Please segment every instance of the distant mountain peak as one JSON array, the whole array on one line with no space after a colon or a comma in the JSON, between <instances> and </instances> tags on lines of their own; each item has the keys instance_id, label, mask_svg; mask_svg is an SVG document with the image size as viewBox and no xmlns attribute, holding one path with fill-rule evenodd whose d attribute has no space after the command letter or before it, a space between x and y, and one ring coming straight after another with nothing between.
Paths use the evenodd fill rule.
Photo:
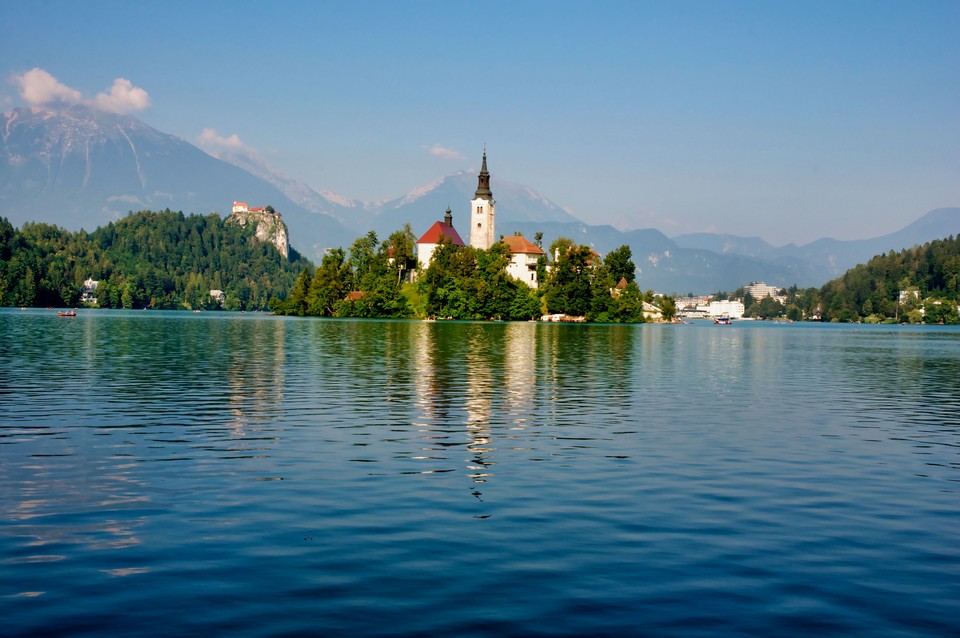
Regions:
<instances>
[{"instance_id":1,"label":"distant mountain peak","mask_svg":"<svg viewBox=\"0 0 960 638\"><path fill-rule=\"evenodd\" d=\"M302 182L289 177L278 169L269 165L257 154L252 152L223 150L206 150L211 156L240 168L272 184L291 199L309 211L339 218L337 208L353 208L362 207L362 203L332 192L314 188Z\"/></svg>"},{"instance_id":2,"label":"distant mountain peak","mask_svg":"<svg viewBox=\"0 0 960 638\"><path fill-rule=\"evenodd\" d=\"M424 197L445 183L448 179L455 178L466 173L463 171L454 174L439 178L433 181L417 187L410 191L399 200L392 200L390 208L398 208L410 204Z\"/></svg>"}]
</instances>

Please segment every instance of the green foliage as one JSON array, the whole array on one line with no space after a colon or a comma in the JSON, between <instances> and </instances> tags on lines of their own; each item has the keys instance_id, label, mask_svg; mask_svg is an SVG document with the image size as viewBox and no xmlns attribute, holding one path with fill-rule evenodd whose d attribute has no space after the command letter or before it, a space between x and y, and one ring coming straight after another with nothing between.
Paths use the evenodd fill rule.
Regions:
<instances>
[{"instance_id":1,"label":"green foliage","mask_svg":"<svg viewBox=\"0 0 960 638\"><path fill-rule=\"evenodd\" d=\"M499 242L488 250L454 246L447 238L442 238L435 251L430 265L418 279L417 290L423 301L424 310L427 316L450 317L457 319L484 319L525 320L535 317L539 314L539 302L534 290L507 275L505 270L510 258L507 247Z\"/></svg>"},{"instance_id":2,"label":"green foliage","mask_svg":"<svg viewBox=\"0 0 960 638\"><path fill-rule=\"evenodd\" d=\"M47 224L26 223L18 232L6 219L0 218L0 306L72 306L78 304L85 279L90 278L100 281L96 294L99 306L110 308L176 308L211 309L218 306L209 293L211 289L222 289L226 295L225 308L245 310L266 309L270 297L285 297L291 289L298 271L311 264L292 251L288 261L272 245L256 241L253 228L227 223L216 215L199 216L166 210L161 212L140 211L89 233L81 231L75 233Z\"/></svg>"},{"instance_id":3,"label":"green foliage","mask_svg":"<svg viewBox=\"0 0 960 638\"><path fill-rule=\"evenodd\" d=\"M603 259L587 246L578 246L569 238L559 238L549 247L554 260L548 274L543 280L543 297L547 313L585 316L589 321L606 322L639 323L644 321L643 304L645 297L635 281L635 269L630 248L625 245L612 251ZM652 290L648 298L653 299Z\"/></svg>"},{"instance_id":4,"label":"green foliage","mask_svg":"<svg viewBox=\"0 0 960 638\"><path fill-rule=\"evenodd\" d=\"M960 237L933 241L921 246L876 256L866 263L853 268L840 277L824 285L819 291L824 320L854 321L864 317L872 317L876 320L890 320L933 323L952 321L960 295ZM901 300L900 291L908 292Z\"/></svg>"},{"instance_id":5,"label":"green foliage","mask_svg":"<svg viewBox=\"0 0 960 638\"><path fill-rule=\"evenodd\" d=\"M952 236L898 252L894 251L875 256L866 263L856 266L818 289L799 290L794 286L787 290L785 313L788 319L820 319L824 321L841 322L863 321L870 323L906 322L911 323L952 323L957 321L957 305L960 300L960 238ZM761 311L758 305L753 305L757 317L770 314Z\"/></svg>"}]
</instances>

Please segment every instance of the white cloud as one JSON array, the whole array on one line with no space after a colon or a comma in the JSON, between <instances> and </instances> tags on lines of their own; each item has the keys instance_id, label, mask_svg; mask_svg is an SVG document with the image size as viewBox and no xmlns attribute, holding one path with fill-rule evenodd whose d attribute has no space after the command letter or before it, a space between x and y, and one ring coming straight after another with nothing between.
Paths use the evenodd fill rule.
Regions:
<instances>
[{"instance_id":1,"label":"white cloud","mask_svg":"<svg viewBox=\"0 0 960 638\"><path fill-rule=\"evenodd\" d=\"M38 106L49 103L62 102L70 104L82 103L82 93L61 83L44 69L35 68L21 75L13 77L14 84L19 85L21 98L32 106Z\"/></svg>"},{"instance_id":2,"label":"white cloud","mask_svg":"<svg viewBox=\"0 0 960 638\"><path fill-rule=\"evenodd\" d=\"M211 153L226 150L237 152L244 152L250 154L254 153L253 149L244 143L237 134L233 134L227 137L221 136L215 129L209 128L205 128L198 138L198 143L201 148Z\"/></svg>"},{"instance_id":3,"label":"white cloud","mask_svg":"<svg viewBox=\"0 0 960 638\"><path fill-rule=\"evenodd\" d=\"M80 91L66 86L44 69L35 68L23 74L13 76L13 82L20 87L20 97L31 106L41 106L49 104L83 104L114 113L126 113L147 109L150 105L150 98L145 90L134 85L124 78L116 78L108 93L99 93L92 99L85 99Z\"/></svg>"},{"instance_id":4,"label":"white cloud","mask_svg":"<svg viewBox=\"0 0 960 638\"><path fill-rule=\"evenodd\" d=\"M454 160L461 161L466 158L458 151L444 147L439 144L435 144L427 149L428 153L436 157L447 160Z\"/></svg>"},{"instance_id":5,"label":"white cloud","mask_svg":"<svg viewBox=\"0 0 960 638\"><path fill-rule=\"evenodd\" d=\"M119 113L126 113L143 110L150 106L150 98L145 90L135 86L128 80L124 78L116 78L108 94L98 93L92 102L97 107L108 112Z\"/></svg>"}]
</instances>

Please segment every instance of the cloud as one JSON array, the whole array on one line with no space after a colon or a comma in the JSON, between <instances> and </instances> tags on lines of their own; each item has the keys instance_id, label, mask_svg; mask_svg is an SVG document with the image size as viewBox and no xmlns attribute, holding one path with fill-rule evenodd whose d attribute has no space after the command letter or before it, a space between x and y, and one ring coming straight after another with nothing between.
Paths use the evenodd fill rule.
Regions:
<instances>
[{"instance_id":1,"label":"cloud","mask_svg":"<svg viewBox=\"0 0 960 638\"><path fill-rule=\"evenodd\" d=\"M19 86L21 98L31 106L41 106L51 104L83 104L114 113L127 113L148 108L151 102L146 90L134 86L130 81L123 78L116 78L108 93L99 93L92 99L85 99L81 92L63 84L48 72L39 68L35 68L25 73L13 76L13 83Z\"/></svg>"},{"instance_id":2,"label":"cloud","mask_svg":"<svg viewBox=\"0 0 960 638\"><path fill-rule=\"evenodd\" d=\"M35 68L19 76L14 76L13 80L15 84L19 85L21 98L32 106L39 106L45 104L60 102L71 104L77 104L82 102L82 93L61 83L44 69Z\"/></svg>"},{"instance_id":3,"label":"cloud","mask_svg":"<svg viewBox=\"0 0 960 638\"><path fill-rule=\"evenodd\" d=\"M233 134L228 137L221 136L215 129L209 128L205 128L200 135L198 139L198 143L200 147L209 152L221 151L225 150L237 152L244 152L250 154L254 152L252 148L248 146L241 140L237 134Z\"/></svg>"},{"instance_id":4,"label":"cloud","mask_svg":"<svg viewBox=\"0 0 960 638\"><path fill-rule=\"evenodd\" d=\"M149 107L151 102L149 96L145 90L135 86L128 80L124 78L116 78L108 94L98 93L92 103L97 107L108 112L119 113L126 113L143 110Z\"/></svg>"},{"instance_id":5,"label":"cloud","mask_svg":"<svg viewBox=\"0 0 960 638\"><path fill-rule=\"evenodd\" d=\"M444 147L439 144L435 144L427 149L428 153L433 156L446 160L454 160L461 161L466 158L458 151Z\"/></svg>"}]
</instances>

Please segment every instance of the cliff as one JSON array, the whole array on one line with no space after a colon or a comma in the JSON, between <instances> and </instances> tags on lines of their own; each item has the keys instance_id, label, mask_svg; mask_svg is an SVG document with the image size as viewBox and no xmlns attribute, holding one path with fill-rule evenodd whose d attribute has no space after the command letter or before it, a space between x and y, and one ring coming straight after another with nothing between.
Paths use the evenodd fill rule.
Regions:
<instances>
[{"instance_id":1,"label":"cliff","mask_svg":"<svg viewBox=\"0 0 960 638\"><path fill-rule=\"evenodd\" d=\"M286 259L289 255L289 236L287 227L279 212L272 212L262 209L255 209L251 210L235 210L227 217L227 221L231 221L243 226L249 223L256 225L255 235L259 241L272 243Z\"/></svg>"}]
</instances>

